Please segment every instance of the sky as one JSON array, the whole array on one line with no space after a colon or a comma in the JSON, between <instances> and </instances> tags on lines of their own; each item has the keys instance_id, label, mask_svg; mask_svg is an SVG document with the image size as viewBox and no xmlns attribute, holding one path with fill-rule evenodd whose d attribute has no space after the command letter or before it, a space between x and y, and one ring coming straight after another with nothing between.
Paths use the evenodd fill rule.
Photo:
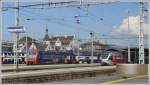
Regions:
<instances>
[{"instance_id":1,"label":"sky","mask_svg":"<svg viewBox=\"0 0 150 85\"><path fill-rule=\"evenodd\" d=\"M95 33L95 37L98 39L104 38L103 41L107 42L108 43L113 43L122 45L126 43L127 43L127 39L122 39L124 38L123 34L127 34L128 30L127 29L127 23L128 15L127 10L131 11L130 12L129 14L130 24L130 35L135 36L133 35L138 35L139 19L139 3L135 2L116 2L118 3L113 3L94 5L90 5L89 7L85 6L73 6L65 7L53 8L45 7L45 9L43 9L21 8L19 12L20 24L20 25L25 27L28 35L39 40L43 38L44 37L46 28L48 28L50 37L51 36L66 35L76 35L79 33L80 38L84 40L89 39L90 37L90 32L94 32ZM14 35L8 32L6 28L15 26L15 10L13 9L9 9L11 10L3 11L2 17L3 23L2 29L3 27L3 39L8 40L14 40ZM4 8L5 7L14 6L14 2L7 2L3 3ZM145 15L145 17L144 31L146 35L147 30L146 25L147 27L147 18ZM23 2L19 5L35 4L35 2ZM73 17L78 16L79 16L80 24L76 24L76 19ZM138 46L137 40L139 39L133 39L132 38L131 43L136 43ZM119 39L114 39L112 38L116 37L122 37ZM147 8L147 4L145 4L144 6L146 10ZM21 37L25 35L25 32L24 34L20 34ZM107 37L111 38L111 39L105 39L106 36ZM145 42L147 42L146 39Z\"/></svg>"}]
</instances>

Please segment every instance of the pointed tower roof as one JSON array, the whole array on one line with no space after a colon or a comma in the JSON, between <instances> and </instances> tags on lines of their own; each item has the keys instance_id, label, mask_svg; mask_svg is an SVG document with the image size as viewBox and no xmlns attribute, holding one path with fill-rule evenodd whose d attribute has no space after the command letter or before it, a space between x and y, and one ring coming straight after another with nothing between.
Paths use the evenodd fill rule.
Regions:
<instances>
[{"instance_id":1,"label":"pointed tower roof","mask_svg":"<svg viewBox=\"0 0 150 85\"><path fill-rule=\"evenodd\" d=\"M46 30L45 35L43 39L43 41L48 41L49 40L48 29L46 25Z\"/></svg>"}]
</instances>

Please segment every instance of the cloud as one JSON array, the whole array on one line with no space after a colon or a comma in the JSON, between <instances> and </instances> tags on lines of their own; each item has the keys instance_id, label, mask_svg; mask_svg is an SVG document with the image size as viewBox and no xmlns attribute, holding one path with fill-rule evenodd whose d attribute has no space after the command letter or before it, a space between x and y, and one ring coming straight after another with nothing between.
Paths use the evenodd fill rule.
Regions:
<instances>
[{"instance_id":1,"label":"cloud","mask_svg":"<svg viewBox=\"0 0 150 85\"><path fill-rule=\"evenodd\" d=\"M130 28L129 26L129 31L130 35L138 35L139 34L140 20L140 16L129 16L129 24ZM125 18L119 26L113 26L115 27L113 31L113 34L127 34L128 32L128 17L126 18ZM144 34L147 34L148 31L147 24L144 23L144 30L143 28Z\"/></svg>"}]
</instances>

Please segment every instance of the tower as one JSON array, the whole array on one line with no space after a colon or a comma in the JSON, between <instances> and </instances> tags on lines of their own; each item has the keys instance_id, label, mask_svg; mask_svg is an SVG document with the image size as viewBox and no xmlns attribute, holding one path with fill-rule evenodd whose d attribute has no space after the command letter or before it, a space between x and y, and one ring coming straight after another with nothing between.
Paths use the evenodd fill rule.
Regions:
<instances>
[{"instance_id":1,"label":"tower","mask_svg":"<svg viewBox=\"0 0 150 85\"><path fill-rule=\"evenodd\" d=\"M46 35L48 35L48 29L46 27Z\"/></svg>"},{"instance_id":2,"label":"tower","mask_svg":"<svg viewBox=\"0 0 150 85\"><path fill-rule=\"evenodd\" d=\"M139 64L144 64L144 40L143 39L144 35L143 31L144 27L143 28L144 18L144 2L141 1L143 0L141 0L140 5L140 22L139 35Z\"/></svg>"},{"instance_id":3,"label":"tower","mask_svg":"<svg viewBox=\"0 0 150 85\"><path fill-rule=\"evenodd\" d=\"M43 41L49 41L48 28L46 24L46 26L45 35L43 39Z\"/></svg>"}]
</instances>

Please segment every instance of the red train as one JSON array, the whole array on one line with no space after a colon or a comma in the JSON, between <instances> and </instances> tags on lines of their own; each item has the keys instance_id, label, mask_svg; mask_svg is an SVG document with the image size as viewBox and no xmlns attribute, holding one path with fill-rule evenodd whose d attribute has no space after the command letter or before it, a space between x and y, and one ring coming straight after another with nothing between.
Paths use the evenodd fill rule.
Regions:
<instances>
[{"instance_id":1,"label":"red train","mask_svg":"<svg viewBox=\"0 0 150 85\"><path fill-rule=\"evenodd\" d=\"M104 65L110 65L121 64L128 63L128 55L127 51L122 51L112 50L114 51L110 50L112 51L107 51L103 52L100 56L101 64Z\"/></svg>"},{"instance_id":2,"label":"red train","mask_svg":"<svg viewBox=\"0 0 150 85\"><path fill-rule=\"evenodd\" d=\"M75 62L75 60L76 55L72 52L74 51L32 51L34 52L30 52L28 53L26 58L25 61L28 65L37 64L64 64L65 62L66 57L70 57L71 59L70 58L71 61L66 60L68 61L66 62L73 63L74 60Z\"/></svg>"}]
</instances>

